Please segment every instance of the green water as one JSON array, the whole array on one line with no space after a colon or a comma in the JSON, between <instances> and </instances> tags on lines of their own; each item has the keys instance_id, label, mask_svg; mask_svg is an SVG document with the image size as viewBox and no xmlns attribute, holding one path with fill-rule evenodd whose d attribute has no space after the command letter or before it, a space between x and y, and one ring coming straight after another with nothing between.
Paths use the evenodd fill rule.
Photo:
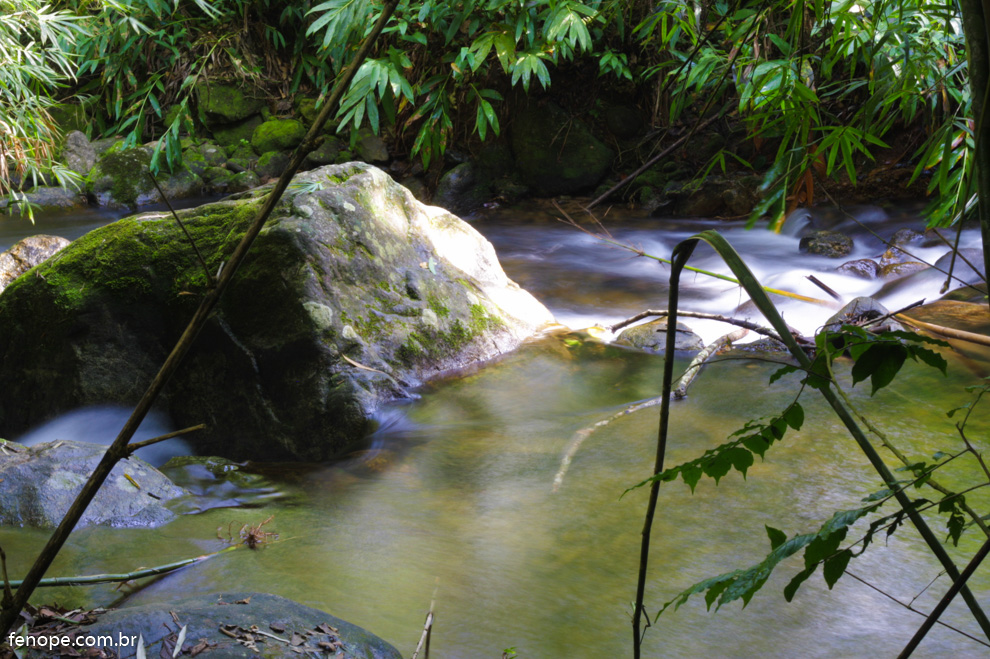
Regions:
<instances>
[{"instance_id":1,"label":"green water","mask_svg":"<svg viewBox=\"0 0 990 659\"><path fill-rule=\"evenodd\" d=\"M88 529L75 534L51 573L93 573L160 564L222 548L216 532L276 516L266 528L279 532L281 541L258 551L237 551L174 574L135 593L133 601L167 601L188 593L255 590L276 593L328 611L380 634L408 657L415 646L431 599L436 598L432 658L500 658L503 648L514 647L523 659L631 656L630 618L646 492L640 489L620 498L624 490L650 474L655 448L657 409L632 414L595 433L580 448L558 493L551 486L570 435L637 400L657 395L662 360L589 342L573 348L550 336L475 372L433 383L417 401L394 409L398 421L375 439L381 452L329 466L296 466L267 476L284 497L254 499L250 507L211 509L155 530ZM646 607L653 612L684 587L720 572L749 566L768 552L765 523L792 534L812 531L836 509L849 508L880 485L863 458L811 391L805 395L807 419L801 432L790 435L750 470L748 480L731 473L718 487L703 481L693 495L680 481L663 487L655 531ZM735 603L713 615L699 599L663 616L646 634L645 657L877 657L897 655L922 619L846 575L830 592L818 573L788 605L781 589L804 566L799 556L785 563L745 610ZM767 385L772 365L749 361L728 361L706 368L685 400L674 405L668 464L696 456L754 417L781 411L793 397L794 378ZM948 378L911 366L894 387L871 400L862 384L853 390L855 401L878 418L891 437L920 456L961 446L943 411L968 400L961 387L976 378L956 365ZM852 562L850 571L905 602L922 592L940 571L910 527ZM989 649L936 626L915 657L986 657ZM47 534L3 528L0 539L17 575ZM118 595L108 587L42 593L69 604L106 603ZM979 636L965 609L954 604L943 619ZM943 576L914 605L928 611L947 585ZM986 567L971 582L979 597L990 607L990 581ZM970 463L945 477L955 487L979 476ZM981 414L971 425L970 436L985 448L988 414ZM961 565L976 548L975 533L954 555ZM989 500L978 491L969 500L985 511ZM849 535L860 537L862 522Z\"/></svg>"}]
</instances>

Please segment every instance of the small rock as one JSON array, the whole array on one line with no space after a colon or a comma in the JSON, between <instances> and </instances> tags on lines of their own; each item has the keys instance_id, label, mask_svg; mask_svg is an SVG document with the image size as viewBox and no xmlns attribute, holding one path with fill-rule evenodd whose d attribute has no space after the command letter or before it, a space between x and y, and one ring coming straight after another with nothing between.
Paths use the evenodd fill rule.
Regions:
<instances>
[{"instance_id":1,"label":"small rock","mask_svg":"<svg viewBox=\"0 0 990 659\"><path fill-rule=\"evenodd\" d=\"M378 163L387 162L390 158L387 148L384 142L380 137L369 130L365 129L360 132L356 147L357 153L360 160L367 163Z\"/></svg>"},{"instance_id":2,"label":"small rock","mask_svg":"<svg viewBox=\"0 0 990 659\"><path fill-rule=\"evenodd\" d=\"M831 258L839 258L852 252L853 240L840 232L822 230L814 232L800 239L799 251Z\"/></svg>"},{"instance_id":3,"label":"small rock","mask_svg":"<svg viewBox=\"0 0 990 659\"><path fill-rule=\"evenodd\" d=\"M666 344L667 324L667 319L659 319L628 328L622 331L614 344L632 347L652 353L664 353ZM686 325L678 322L676 331L675 344L675 350L696 352L704 348L704 341Z\"/></svg>"},{"instance_id":4,"label":"small rock","mask_svg":"<svg viewBox=\"0 0 990 659\"><path fill-rule=\"evenodd\" d=\"M254 131L251 138L251 145L257 153L262 154L272 151L291 150L300 144L306 135L306 129L300 121L293 119L273 119L260 124Z\"/></svg>"},{"instance_id":5,"label":"small rock","mask_svg":"<svg viewBox=\"0 0 990 659\"><path fill-rule=\"evenodd\" d=\"M823 331L836 331L844 324L859 324L885 316L889 314L889 310L873 298L863 296L853 299L829 319L825 324ZM886 329L902 331L904 327L895 321L889 319L868 328L875 332Z\"/></svg>"},{"instance_id":6,"label":"small rock","mask_svg":"<svg viewBox=\"0 0 990 659\"><path fill-rule=\"evenodd\" d=\"M70 241L62 237L47 235L36 235L21 240L5 252L0 253L0 293L4 290L13 280L34 266L46 260L68 245Z\"/></svg>"},{"instance_id":7,"label":"small rock","mask_svg":"<svg viewBox=\"0 0 990 659\"><path fill-rule=\"evenodd\" d=\"M836 270L839 274L850 275L869 280L873 280L878 277L879 269L879 265L874 261L870 259L861 259L846 262L839 266Z\"/></svg>"},{"instance_id":8,"label":"small rock","mask_svg":"<svg viewBox=\"0 0 990 659\"><path fill-rule=\"evenodd\" d=\"M915 261L898 262L888 263L880 267L878 274L881 279L894 279L903 277L924 270L929 269L930 265Z\"/></svg>"}]
</instances>

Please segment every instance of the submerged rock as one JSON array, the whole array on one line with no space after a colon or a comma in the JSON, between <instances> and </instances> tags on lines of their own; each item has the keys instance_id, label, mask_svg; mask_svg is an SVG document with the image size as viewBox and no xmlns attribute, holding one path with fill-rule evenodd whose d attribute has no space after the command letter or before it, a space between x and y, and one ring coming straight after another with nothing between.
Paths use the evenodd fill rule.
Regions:
<instances>
[{"instance_id":1,"label":"submerged rock","mask_svg":"<svg viewBox=\"0 0 990 659\"><path fill-rule=\"evenodd\" d=\"M506 277L489 242L463 221L439 208L424 206L381 171L369 165L351 163L300 174L258 238L216 312L164 394L170 414L180 426L207 423L210 428L189 438L201 452L235 458L329 459L355 450L372 427L371 414L384 401L408 395L409 388L443 371L464 366L509 350L553 318L544 306ZM58 412L93 403L132 403L139 398L184 328L210 283L174 219L162 212L129 217L85 235L38 269L39 277L19 278L0 299L0 426L12 435ZM213 274L226 261L269 190L260 187L235 198L179 213Z\"/></svg>"},{"instance_id":2,"label":"submerged rock","mask_svg":"<svg viewBox=\"0 0 990 659\"><path fill-rule=\"evenodd\" d=\"M630 327L622 331L616 340L616 344L640 349L648 352L661 353L665 351L667 330L667 319L660 319ZM675 342L675 350L696 352L704 348L704 341L687 326L681 323L677 323Z\"/></svg>"},{"instance_id":3,"label":"submerged rock","mask_svg":"<svg viewBox=\"0 0 990 659\"><path fill-rule=\"evenodd\" d=\"M225 657L269 657L329 656L344 659L401 659L401 655L392 645L362 628L324 612L275 595L261 593L225 592L200 595L181 600L120 608L101 615L96 623L80 628L76 636L108 636L113 640L127 639L126 645L120 643L103 646L122 659L136 656L136 643L139 633L143 640L147 656L172 656L171 649L165 650L162 645L174 646L180 628L186 626L184 649L188 652L203 643L204 656ZM285 641L251 631L252 626Z\"/></svg>"},{"instance_id":4,"label":"submerged rock","mask_svg":"<svg viewBox=\"0 0 990 659\"><path fill-rule=\"evenodd\" d=\"M68 245L70 241L62 237L47 235L38 235L25 238L14 245L8 250L0 254L0 293L18 277L31 268L46 260Z\"/></svg>"},{"instance_id":5,"label":"submerged rock","mask_svg":"<svg viewBox=\"0 0 990 659\"><path fill-rule=\"evenodd\" d=\"M29 448L12 443L3 444L0 455L0 525L26 526L48 528L57 526L104 454L107 446L71 441L60 440L39 444ZM81 519L79 526L104 525L123 527L157 527L170 521L176 516L164 503L185 493L156 469L139 458L132 457L117 464Z\"/></svg>"}]
</instances>

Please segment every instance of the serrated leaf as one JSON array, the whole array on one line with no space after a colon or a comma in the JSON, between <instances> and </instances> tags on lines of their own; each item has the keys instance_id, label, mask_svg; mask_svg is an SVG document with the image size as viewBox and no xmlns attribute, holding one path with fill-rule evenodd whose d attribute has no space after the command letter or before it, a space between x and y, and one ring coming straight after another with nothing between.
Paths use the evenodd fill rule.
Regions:
<instances>
[{"instance_id":1,"label":"serrated leaf","mask_svg":"<svg viewBox=\"0 0 990 659\"><path fill-rule=\"evenodd\" d=\"M912 346L910 349L912 356L920 360L926 364L935 368L941 371L944 376L947 372L947 361L938 352L917 346Z\"/></svg>"},{"instance_id":2,"label":"serrated leaf","mask_svg":"<svg viewBox=\"0 0 990 659\"><path fill-rule=\"evenodd\" d=\"M769 381L769 385L774 383L785 375L799 371L800 369L795 366L787 365L782 367L776 371L770 376Z\"/></svg>"},{"instance_id":3,"label":"serrated leaf","mask_svg":"<svg viewBox=\"0 0 990 659\"><path fill-rule=\"evenodd\" d=\"M786 541L786 534L778 529L765 525L766 532L771 543L771 549L775 549Z\"/></svg>"},{"instance_id":4,"label":"serrated leaf","mask_svg":"<svg viewBox=\"0 0 990 659\"><path fill-rule=\"evenodd\" d=\"M849 562L852 557L852 553L849 549L845 549L825 561L823 568L823 575L830 590L838 580L844 573Z\"/></svg>"},{"instance_id":5,"label":"serrated leaf","mask_svg":"<svg viewBox=\"0 0 990 659\"><path fill-rule=\"evenodd\" d=\"M829 533L820 533L815 536L814 540L810 543L805 551L804 557L806 569L814 565L825 560L836 552L840 544L845 538L847 531L845 527L841 527Z\"/></svg>"},{"instance_id":6,"label":"serrated leaf","mask_svg":"<svg viewBox=\"0 0 990 659\"><path fill-rule=\"evenodd\" d=\"M793 577L792 579L784 589L784 597L787 602L791 602L798 589L817 569L817 563L811 567L803 570Z\"/></svg>"}]
</instances>

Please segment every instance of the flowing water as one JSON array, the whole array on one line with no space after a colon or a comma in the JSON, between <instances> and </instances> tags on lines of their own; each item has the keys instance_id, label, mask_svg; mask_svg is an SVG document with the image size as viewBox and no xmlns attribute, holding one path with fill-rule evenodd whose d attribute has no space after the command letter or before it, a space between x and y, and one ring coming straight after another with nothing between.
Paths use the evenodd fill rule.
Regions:
<instances>
[{"instance_id":1,"label":"flowing water","mask_svg":"<svg viewBox=\"0 0 990 659\"><path fill-rule=\"evenodd\" d=\"M387 409L371 451L334 464L261 466L248 485L218 484L192 467L171 473L197 494L185 507L196 511L158 530L86 529L76 532L50 572L54 574L110 572L169 562L219 549L244 526L275 517L264 529L279 532L280 540L261 551L238 551L194 566L135 591L132 602L168 601L190 593L259 590L283 595L365 626L411 655L432 599L437 613L430 656L444 658L500 657L506 647L527 659L630 656L630 620L646 489L623 492L649 475L654 460L657 409L626 415L585 440L557 492L551 487L571 435L636 401L657 396L663 359L622 349L577 333L547 335L488 365L426 386L418 400ZM838 422L810 392L803 397L808 419L747 473L700 483L693 495L680 481L662 487L646 600L651 613L695 581L756 563L770 550L764 524L792 534L813 531L836 510L854 507L880 484ZM799 556L784 562L746 609L735 603L711 614L699 597L662 616L646 634L644 657L871 657L896 655L923 619L847 574L829 591L818 573L786 604L780 591L804 565ZM574 328L610 323L643 310L665 307L667 267L610 247L537 211L506 211L477 219L476 226L494 242L508 274L545 301L561 321ZM709 366L673 410L668 464L690 459L721 442L751 418L780 412L795 397L796 375L768 385L773 364L732 359ZM958 451L961 442L945 412L970 400L963 387L978 380L971 370L954 361L947 376L909 364L893 386L871 398L863 384L850 391L856 404L916 456ZM607 224L616 238L665 257L677 241L702 228L723 228L764 283L823 298L803 277L811 272L845 295L874 292L880 286L827 273L836 262L798 254L796 236L751 232L716 222L677 222L627 218ZM879 540L848 569L873 587L928 611L947 585L937 565L909 527ZM732 284L688 276L683 309L745 314L744 299ZM987 657L988 648L937 625L914 656ZM21 574L48 533L3 527L0 538L14 574ZM68 605L106 603L120 595L107 587L41 593ZM876 226L884 213L883 234L918 220L914 210L861 209L857 215ZM889 305L935 295L938 283L917 280L885 293ZM808 331L821 324L829 312L786 302L786 319ZM955 488L977 481L975 466L961 460L945 478ZM964 607L954 603L942 619L979 637ZM990 579L985 568L971 583L981 600L990 606ZM989 417L977 414L967 432L985 445ZM877 256L883 248L857 232L857 256ZM961 565L976 549L975 533L952 552ZM691 265L720 270L713 255L699 252ZM709 339L725 330L714 325L687 321ZM102 414L122 424L123 411L107 409ZM989 502L976 492L970 498L984 510ZM862 522L850 532L849 540L862 536Z\"/></svg>"}]
</instances>

